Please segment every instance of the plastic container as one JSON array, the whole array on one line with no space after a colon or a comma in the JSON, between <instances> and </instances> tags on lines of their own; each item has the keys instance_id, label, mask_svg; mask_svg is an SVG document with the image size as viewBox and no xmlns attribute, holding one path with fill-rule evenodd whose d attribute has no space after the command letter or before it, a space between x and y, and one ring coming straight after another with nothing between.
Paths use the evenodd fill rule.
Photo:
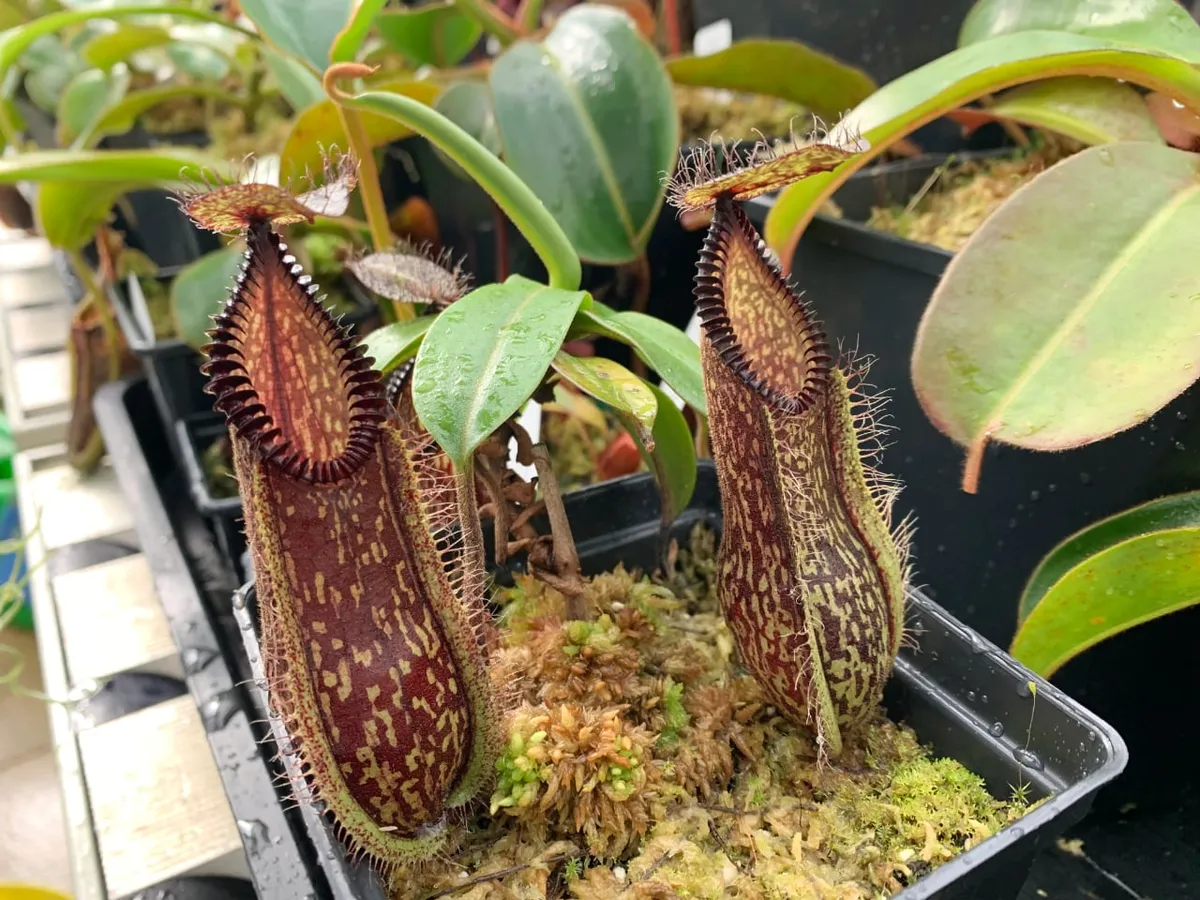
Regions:
<instances>
[{"instance_id":1,"label":"plastic container","mask_svg":"<svg viewBox=\"0 0 1200 900\"><path fill-rule=\"evenodd\" d=\"M805 232L792 263L793 278L834 341L876 357L868 381L891 398L885 410L898 430L891 434L883 465L906 485L897 502L897 514L916 513L916 579L926 593L988 639L1008 647L1015 629L1018 598L1042 558L1067 536L1100 519L1161 496L1200 488L1200 470L1194 461L1200 444L1200 385L1196 385L1141 425L1089 446L1058 453L1037 453L992 443L986 451L977 495L959 489L965 452L933 427L919 405L911 380L910 363L918 323L953 253L865 227L872 206L906 202L946 157L932 156L880 166L852 176L835 196L845 218L816 217ZM1200 794L1190 749L1200 732L1189 720L1179 722L1178 695L1200 691L1200 671L1192 663L1199 606L1145 624L1091 648L1054 675L1055 683L1090 707L1129 739L1132 762L1119 790L1110 794L1114 811L1131 802L1144 809L1178 809L1181 787ZM747 203L747 212L760 228L771 200ZM1165 723L1184 729L1190 740L1162 740ZM1181 772L1180 779L1162 779L1162 772Z\"/></svg>"},{"instance_id":2,"label":"plastic container","mask_svg":"<svg viewBox=\"0 0 1200 900\"><path fill-rule=\"evenodd\" d=\"M994 794L1005 797L1019 778L1032 783L1031 797L1051 799L1005 830L896 895L895 899L1013 900L1029 873L1036 850L1086 815L1096 792L1123 769L1127 755L1121 738L1103 722L975 634L919 592L912 593L907 617L921 648L902 652L885 700L890 717L911 724L923 742L932 744L937 754L956 758L985 778ZM654 566L658 543L658 495L651 477L644 473L569 493L564 499L585 570L595 573L608 570L620 562L645 568ZM382 888L366 865L348 864L325 819L309 809L304 820L325 864L331 886L344 885L347 892L334 897L380 897ZM673 530L682 539L699 521L720 528L719 497L714 468L706 462L700 468L695 497ZM254 586L249 585L233 604L250 660L259 660ZM276 719L271 726L280 747L289 739ZM1037 685L1037 713L1031 718L1030 681ZM262 680L261 663L255 663L254 678Z\"/></svg>"},{"instance_id":3,"label":"plastic container","mask_svg":"<svg viewBox=\"0 0 1200 900\"><path fill-rule=\"evenodd\" d=\"M191 498L197 509L212 524L220 548L226 559L240 567L240 558L245 545L242 530L242 502L239 495L220 497L213 492L203 464L204 454L215 441L228 433L223 415L213 412L190 415L175 423L176 442L180 449L180 458ZM239 576L246 577L245 571L239 571Z\"/></svg>"},{"instance_id":4,"label":"plastic container","mask_svg":"<svg viewBox=\"0 0 1200 900\"><path fill-rule=\"evenodd\" d=\"M20 538L23 534L12 461L16 448L4 412L0 409L0 541L10 541ZM26 573L25 553L19 552L0 554L0 584L23 583ZM20 587L21 605L10 625L23 630L32 630L34 626L31 603L27 586Z\"/></svg>"}]
</instances>

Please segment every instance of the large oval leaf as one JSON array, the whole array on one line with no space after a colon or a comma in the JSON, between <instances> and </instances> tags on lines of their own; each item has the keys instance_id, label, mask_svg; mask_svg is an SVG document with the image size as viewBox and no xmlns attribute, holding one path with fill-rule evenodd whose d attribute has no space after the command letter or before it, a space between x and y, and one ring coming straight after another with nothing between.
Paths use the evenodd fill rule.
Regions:
<instances>
[{"instance_id":1,"label":"large oval leaf","mask_svg":"<svg viewBox=\"0 0 1200 900\"><path fill-rule=\"evenodd\" d=\"M819 174L791 185L781 193L767 215L763 235L786 269L790 265L801 233L817 209L849 176L913 130L965 104L1009 87L1066 75L1094 75L1125 78L1129 82L1164 91L1200 111L1200 76L1190 63L1090 37L1068 33L1028 32L1001 36L956 50L887 84L847 116L836 130L841 134L861 134L871 147L832 173Z\"/></svg>"},{"instance_id":2,"label":"large oval leaf","mask_svg":"<svg viewBox=\"0 0 1200 900\"><path fill-rule=\"evenodd\" d=\"M683 332L668 323L648 315L631 311L617 312L598 302L593 302L592 307L581 315L575 329L577 335L592 333L618 340L626 344L686 402L703 415L707 413L698 345Z\"/></svg>"},{"instance_id":3,"label":"large oval leaf","mask_svg":"<svg viewBox=\"0 0 1200 900\"><path fill-rule=\"evenodd\" d=\"M413 401L418 417L458 468L465 467L473 451L525 403L541 383L576 314L587 297L586 292L557 290L515 275L502 284L489 285L473 291L443 311L430 328L417 355L413 375Z\"/></svg>"},{"instance_id":4,"label":"large oval leaf","mask_svg":"<svg viewBox=\"0 0 1200 900\"><path fill-rule=\"evenodd\" d=\"M645 441L644 437L625 414L621 416L658 484L662 506L660 519L665 529L687 508L693 494L697 475L697 464L692 434L681 412L663 392L652 385L646 384L656 400L658 411L651 436L652 446Z\"/></svg>"},{"instance_id":5,"label":"large oval leaf","mask_svg":"<svg viewBox=\"0 0 1200 900\"><path fill-rule=\"evenodd\" d=\"M430 65L446 68L456 65L478 43L483 31L480 22L462 12L453 0L435 1L413 7L398 7L379 14L375 22L383 39L394 49L415 65Z\"/></svg>"},{"instance_id":6,"label":"large oval leaf","mask_svg":"<svg viewBox=\"0 0 1200 900\"><path fill-rule=\"evenodd\" d=\"M88 129L98 116L102 115L109 104L119 98L118 93L123 91L128 79L113 76L99 69L88 69L79 73L68 83L59 100L57 111L56 140L61 145L67 145L80 133Z\"/></svg>"},{"instance_id":7,"label":"large oval leaf","mask_svg":"<svg viewBox=\"0 0 1200 900\"><path fill-rule=\"evenodd\" d=\"M559 375L586 393L610 407L618 414L632 420L638 436L652 444L651 432L654 426L658 405L655 395L648 384L615 361L601 357L579 357L560 351L553 359L552 366Z\"/></svg>"},{"instance_id":8,"label":"large oval leaf","mask_svg":"<svg viewBox=\"0 0 1200 900\"><path fill-rule=\"evenodd\" d=\"M1078 654L1105 639L1137 625L1196 604L1200 601L1200 512L1200 494L1193 493L1174 498L1175 510L1166 518L1171 523L1142 533L1142 523L1119 523L1123 517L1145 518L1143 506L1092 527L1094 533L1081 532L1052 552L1042 566L1057 566L1060 551L1072 562L1091 538L1095 538L1095 551L1067 569L1040 596L1032 598L1031 608L1012 642L1011 655L1044 677L1049 677ZM1112 532L1123 529L1133 536L1114 541ZM1034 581L1041 583L1040 570Z\"/></svg>"},{"instance_id":9,"label":"large oval leaf","mask_svg":"<svg viewBox=\"0 0 1200 900\"><path fill-rule=\"evenodd\" d=\"M112 207L120 196L137 187L135 183L113 182L98 183L50 181L39 185L36 198L35 213L39 231L52 246L69 251L79 250L93 239L98 228L107 222Z\"/></svg>"},{"instance_id":10,"label":"large oval leaf","mask_svg":"<svg viewBox=\"0 0 1200 900\"><path fill-rule=\"evenodd\" d=\"M296 118L281 154L280 165L281 176L286 180L319 173L323 165L322 148L338 147L344 150L350 147L337 108L333 101L326 99L306 109ZM363 111L360 116L364 129L372 147L381 146L411 135L412 130L393 119ZM379 90L405 95L426 104L431 104L438 95L439 88L431 82L407 79L380 84Z\"/></svg>"},{"instance_id":11,"label":"large oval leaf","mask_svg":"<svg viewBox=\"0 0 1200 900\"><path fill-rule=\"evenodd\" d=\"M1189 492L1160 498L1099 521L1081 530L1056 546L1040 563L1024 589L1018 608L1017 625L1021 625L1038 604L1069 572L1095 555L1130 539L1155 532L1200 526L1200 492Z\"/></svg>"},{"instance_id":12,"label":"large oval leaf","mask_svg":"<svg viewBox=\"0 0 1200 900\"><path fill-rule=\"evenodd\" d=\"M218 313L227 299L243 261L243 253L239 247L225 247L202 256L181 270L172 282L170 290L170 307L175 324L177 337L197 349L211 342L206 333L213 327L212 317Z\"/></svg>"},{"instance_id":13,"label":"large oval leaf","mask_svg":"<svg viewBox=\"0 0 1200 900\"><path fill-rule=\"evenodd\" d=\"M1200 62L1200 28L1184 6L1175 0L979 0L964 19L958 45L963 46L1003 35L1026 31L1064 31L1132 44L1180 57L1193 62Z\"/></svg>"},{"instance_id":14,"label":"large oval leaf","mask_svg":"<svg viewBox=\"0 0 1200 900\"><path fill-rule=\"evenodd\" d=\"M1039 450L1060 450L1087 444L1135 425L1157 411L1196 379L1200 350L1200 261L1191 238L1200 228L1200 180L1194 154L1147 143L1116 143L1089 149L1052 167L1013 195L960 250L941 281L918 329L912 369L916 391L927 416L942 431L977 454L988 440Z\"/></svg>"},{"instance_id":15,"label":"large oval leaf","mask_svg":"<svg viewBox=\"0 0 1200 900\"><path fill-rule=\"evenodd\" d=\"M349 21L354 5L353 0L241 0L241 10L252 21L267 40L281 50L303 61L316 73L323 73L330 64L330 50L336 38Z\"/></svg>"},{"instance_id":16,"label":"large oval leaf","mask_svg":"<svg viewBox=\"0 0 1200 900\"><path fill-rule=\"evenodd\" d=\"M1140 93L1129 85L1108 78L1076 76L1038 82L1015 88L1001 96L986 112L993 116L1051 130L1090 145L1118 141L1145 141L1160 144L1164 142L1150 109Z\"/></svg>"},{"instance_id":17,"label":"large oval leaf","mask_svg":"<svg viewBox=\"0 0 1200 900\"><path fill-rule=\"evenodd\" d=\"M626 13L612 8L583 4L565 12L541 45L525 41L512 45L493 65L490 76L496 118L507 163L528 184L567 233L580 257L597 263L622 264L642 254L664 199L663 172L672 172L679 141L679 126L670 83L660 60Z\"/></svg>"},{"instance_id":18,"label":"large oval leaf","mask_svg":"<svg viewBox=\"0 0 1200 900\"><path fill-rule=\"evenodd\" d=\"M877 87L868 74L796 41L760 39L741 40L720 52L702 56L683 56L666 61L668 74L678 84L718 88L774 96L799 104L822 117L836 117L866 99Z\"/></svg>"},{"instance_id":19,"label":"large oval leaf","mask_svg":"<svg viewBox=\"0 0 1200 900\"><path fill-rule=\"evenodd\" d=\"M392 323L372 331L364 340L366 355L374 359L374 367L385 374L390 372L416 355L427 332L438 316L426 315L414 319Z\"/></svg>"}]
</instances>

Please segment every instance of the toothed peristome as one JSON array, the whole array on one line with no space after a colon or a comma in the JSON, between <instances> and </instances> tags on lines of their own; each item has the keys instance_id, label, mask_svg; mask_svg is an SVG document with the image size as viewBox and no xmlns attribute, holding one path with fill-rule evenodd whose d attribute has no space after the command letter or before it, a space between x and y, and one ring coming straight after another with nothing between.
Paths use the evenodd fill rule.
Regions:
<instances>
[{"instance_id":1,"label":"toothed peristome","mask_svg":"<svg viewBox=\"0 0 1200 900\"><path fill-rule=\"evenodd\" d=\"M857 395L845 370L834 363L824 334L768 256L753 226L727 193L719 197L696 277L697 307L702 326L701 354L712 441L725 523L719 556L718 597L744 663L755 674L774 703L794 719L813 728L826 752L835 757L842 751L844 732L866 721L877 709L903 635L908 528L890 529L891 508L898 484L869 467L871 401Z\"/></svg>"},{"instance_id":2,"label":"toothed peristome","mask_svg":"<svg viewBox=\"0 0 1200 900\"><path fill-rule=\"evenodd\" d=\"M458 548L438 549L450 523L446 472L425 462L429 436L389 404L383 383L354 337L321 306L316 289L267 222L257 221L248 228L246 262L228 302L215 322L205 370L217 408L227 416L259 599L261 645L270 705L283 716L308 781L303 795L322 801L348 845L386 870L437 854L453 834L446 826L447 809L468 802L487 786L499 748L499 712L484 650L483 572L471 572Z\"/></svg>"}]
</instances>

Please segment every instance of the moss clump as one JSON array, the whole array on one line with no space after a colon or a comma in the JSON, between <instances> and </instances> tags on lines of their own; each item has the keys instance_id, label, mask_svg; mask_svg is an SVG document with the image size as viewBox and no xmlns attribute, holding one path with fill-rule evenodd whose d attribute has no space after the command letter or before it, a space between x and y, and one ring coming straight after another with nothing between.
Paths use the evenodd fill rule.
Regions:
<instances>
[{"instance_id":1,"label":"moss clump","mask_svg":"<svg viewBox=\"0 0 1200 900\"><path fill-rule=\"evenodd\" d=\"M588 622L564 622L564 598L539 582L523 579L495 595L504 613L499 665L514 675L515 706L489 809L470 822L452 858L394 874L396 900L421 900L442 891L470 900L549 898L648 900L659 898L731 898L747 900L881 900L1023 814L1025 805L994 800L979 779L953 760L931 758L910 730L879 715L851 738L838 763L820 763L813 739L784 720L734 662L732 641L714 599L714 534L699 528L676 556L673 574L654 581L620 569L591 579L586 596L595 618Z\"/></svg>"},{"instance_id":2,"label":"moss clump","mask_svg":"<svg viewBox=\"0 0 1200 900\"><path fill-rule=\"evenodd\" d=\"M809 112L800 105L769 96L715 90L710 88L676 85L674 89L676 102L680 114L683 140L709 140L713 134L719 134L727 141L750 140L790 136L793 125L802 130L810 126Z\"/></svg>"},{"instance_id":3,"label":"moss clump","mask_svg":"<svg viewBox=\"0 0 1200 900\"><path fill-rule=\"evenodd\" d=\"M935 173L936 181L928 189L918 193L907 206L880 207L873 209L867 223L871 227L922 243L930 244L951 251L957 251L975 232L1015 191L1052 165L1083 148L1079 143L1048 133L1038 133L1030 145L1003 159L971 161L943 166Z\"/></svg>"}]
</instances>

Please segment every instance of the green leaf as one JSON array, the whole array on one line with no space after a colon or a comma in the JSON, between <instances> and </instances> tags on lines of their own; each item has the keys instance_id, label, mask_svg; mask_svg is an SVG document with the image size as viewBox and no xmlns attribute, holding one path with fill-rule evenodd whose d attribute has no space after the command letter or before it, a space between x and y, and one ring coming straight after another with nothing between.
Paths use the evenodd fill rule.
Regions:
<instances>
[{"instance_id":1,"label":"green leaf","mask_svg":"<svg viewBox=\"0 0 1200 900\"><path fill-rule=\"evenodd\" d=\"M125 24L115 30L92 37L81 49L81 55L89 65L106 70L119 62L125 62L137 52L166 44L171 40L171 35L165 28L152 26Z\"/></svg>"},{"instance_id":2,"label":"green leaf","mask_svg":"<svg viewBox=\"0 0 1200 900\"><path fill-rule=\"evenodd\" d=\"M246 34L244 29L227 21L221 16L204 10L175 5L165 6L158 4L134 4L126 6L107 6L92 8L66 10L39 17L18 28L14 28L0 33L0 74L6 72L38 38L50 36L67 27L97 19L110 19L119 20L127 17L148 15L182 17L211 23Z\"/></svg>"},{"instance_id":3,"label":"green leaf","mask_svg":"<svg viewBox=\"0 0 1200 900\"><path fill-rule=\"evenodd\" d=\"M281 92L294 111L304 110L327 99L320 81L303 63L268 46L262 48L263 59L278 85Z\"/></svg>"},{"instance_id":4,"label":"green leaf","mask_svg":"<svg viewBox=\"0 0 1200 900\"><path fill-rule=\"evenodd\" d=\"M326 99L306 109L295 120L280 157L280 172L283 179L297 178L308 172L316 174L323 170L322 147L327 149L336 146L346 151L349 146L337 107L332 100ZM360 117L371 147L378 147L406 137L413 133L411 129L393 119L369 112L362 112ZM430 82L405 79L385 83L379 86L379 90L407 96L426 104L431 104L438 94L438 87Z\"/></svg>"},{"instance_id":5,"label":"green leaf","mask_svg":"<svg viewBox=\"0 0 1200 900\"><path fill-rule=\"evenodd\" d=\"M1077 655L1101 641L1137 625L1200 603L1200 522L1200 493L1195 492L1157 500L1100 522L1076 534L1051 551L1036 571L1020 603L1024 617L1010 649L1011 655L1044 677L1049 677Z\"/></svg>"},{"instance_id":6,"label":"green leaf","mask_svg":"<svg viewBox=\"0 0 1200 900\"><path fill-rule=\"evenodd\" d=\"M683 56L667 60L666 65L669 75L677 84L725 89L777 97L803 106L820 116L830 118L838 116L867 98L877 86L867 73L796 41L764 39L740 40L724 50L705 56Z\"/></svg>"},{"instance_id":7,"label":"green leaf","mask_svg":"<svg viewBox=\"0 0 1200 900\"><path fill-rule=\"evenodd\" d=\"M114 80L105 72L99 69L88 69L75 76L66 87L60 98L57 110L56 140L61 145L69 144L78 134L88 128L98 115L102 115L110 100L110 94L114 92Z\"/></svg>"},{"instance_id":8,"label":"green leaf","mask_svg":"<svg viewBox=\"0 0 1200 900\"><path fill-rule=\"evenodd\" d=\"M579 357L560 351L553 359L552 366L559 375L586 393L610 407L619 414L631 419L639 436L644 439L650 439L658 408L658 402L649 385L615 361L601 357Z\"/></svg>"},{"instance_id":9,"label":"green leaf","mask_svg":"<svg viewBox=\"0 0 1200 900\"><path fill-rule=\"evenodd\" d=\"M63 94L71 80L81 71L80 61L59 45L61 55L53 61L30 69L25 76L23 84L32 102L41 109L55 114Z\"/></svg>"},{"instance_id":10,"label":"green leaf","mask_svg":"<svg viewBox=\"0 0 1200 900\"><path fill-rule=\"evenodd\" d=\"M178 185L181 181L198 179L203 172L219 179L228 177L230 168L225 162L185 148L146 149L95 151L57 150L38 151L0 159L0 183L15 183L19 181L59 181L122 183L145 187Z\"/></svg>"},{"instance_id":11,"label":"green leaf","mask_svg":"<svg viewBox=\"0 0 1200 900\"><path fill-rule=\"evenodd\" d=\"M349 21L335 39L330 51L330 57L333 62L349 62L355 60L372 26L376 21L387 0L355 0L355 8Z\"/></svg>"},{"instance_id":12,"label":"green leaf","mask_svg":"<svg viewBox=\"0 0 1200 900\"><path fill-rule=\"evenodd\" d=\"M964 19L960 32L959 47L1002 35L1032 31L1063 31L1129 44L1179 57L1194 63L1200 62L1200 27L1178 0L1037 0L979 0Z\"/></svg>"},{"instance_id":13,"label":"green leaf","mask_svg":"<svg viewBox=\"0 0 1200 900\"><path fill-rule=\"evenodd\" d=\"M195 78L214 83L225 78L230 73L231 63L229 57L210 46L198 43L185 43L181 41L173 41L164 48L168 57L181 72Z\"/></svg>"},{"instance_id":14,"label":"green leaf","mask_svg":"<svg viewBox=\"0 0 1200 900\"><path fill-rule=\"evenodd\" d=\"M398 322L383 326L371 332L364 340L366 355L374 359L374 368L386 374L416 355L427 332L437 317L436 315L426 315L411 320Z\"/></svg>"},{"instance_id":15,"label":"green leaf","mask_svg":"<svg viewBox=\"0 0 1200 900\"><path fill-rule=\"evenodd\" d=\"M1022 624L1045 595L1069 572L1094 555L1135 537L1161 531L1200 526L1200 492L1191 492L1163 497L1140 505L1092 524L1058 544L1041 562L1024 589L1018 608L1018 626Z\"/></svg>"},{"instance_id":16,"label":"green leaf","mask_svg":"<svg viewBox=\"0 0 1200 900\"><path fill-rule=\"evenodd\" d=\"M52 246L69 251L79 250L94 238L96 229L107 222L112 207L120 196L138 187L137 183L107 182L100 183L49 181L38 185L35 210L39 231Z\"/></svg>"},{"instance_id":17,"label":"green leaf","mask_svg":"<svg viewBox=\"0 0 1200 900\"><path fill-rule=\"evenodd\" d=\"M937 428L978 455L988 440L1037 450L1062 450L1094 442L1142 422L1195 381L1200 353L1200 262L1190 237L1200 229L1200 187L1193 153L1148 143L1117 143L1091 148L1052 167L1016 193L984 223L952 261L925 312L917 334L912 366L914 384L923 409Z\"/></svg>"},{"instance_id":18,"label":"green leaf","mask_svg":"<svg viewBox=\"0 0 1200 900\"><path fill-rule=\"evenodd\" d=\"M687 403L702 414L707 414L698 346L682 331L663 321L651 316L631 311L617 312L598 302L593 302L591 309L581 313L574 332L579 335L593 333L620 341L630 346L645 363L652 369Z\"/></svg>"},{"instance_id":19,"label":"green leaf","mask_svg":"<svg viewBox=\"0 0 1200 900\"><path fill-rule=\"evenodd\" d=\"M1139 92L1129 85L1105 78L1074 76L1033 83L1008 91L986 110L988 114L1063 134L1089 145L1119 141L1145 141L1162 145L1164 141L1149 109Z\"/></svg>"},{"instance_id":20,"label":"green leaf","mask_svg":"<svg viewBox=\"0 0 1200 900\"><path fill-rule=\"evenodd\" d=\"M460 127L498 157L501 152L500 141L490 91L486 83L463 81L452 84L439 95L433 105L435 110ZM470 176L440 150L435 147L435 151L452 172L465 180L470 180Z\"/></svg>"},{"instance_id":21,"label":"green leaf","mask_svg":"<svg viewBox=\"0 0 1200 900\"><path fill-rule=\"evenodd\" d=\"M335 40L349 21L354 0L241 0L241 11L253 21L264 38L277 48L301 60L315 73L322 74L331 62L330 51Z\"/></svg>"},{"instance_id":22,"label":"green leaf","mask_svg":"<svg viewBox=\"0 0 1200 900\"><path fill-rule=\"evenodd\" d=\"M1081 35L1050 32L1030 32L1002 36L958 49L885 85L847 116L836 130L863 136L871 148L834 172L815 175L784 189L767 215L763 236L785 265L791 262L799 236L816 209L852 174L896 142L920 126L967 103L1012 86L1066 75L1097 75L1123 78L1130 82L1163 91L1200 110L1200 75L1190 63Z\"/></svg>"},{"instance_id":23,"label":"green leaf","mask_svg":"<svg viewBox=\"0 0 1200 900\"><path fill-rule=\"evenodd\" d=\"M490 76L496 118L507 163L541 200L565 231L581 258L597 263L621 264L642 254L664 199L663 172L672 172L679 141L679 124L669 80L657 53L640 35L628 15L615 9L585 4L566 11L541 45L521 40L494 62Z\"/></svg>"},{"instance_id":24,"label":"green leaf","mask_svg":"<svg viewBox=\"0 0 1200 900\"><path fill-rule=\"evenodd\" d=\"M653 448L649 448L639 430L631 425L627 417L618 413L625 423L647 464L656 477L662 501L661 520L664 527L669 526L687 507L693 495L697 474L697 464L692 434L681 412L670 399L656 386L645 384L655 397L658 411L652 434Z\"/></svg>"},{"instance_id":25,"label":"green leaf","mask_svg":"<svg viewBox=\"0 0 1200 900\"><path fill-rule=\"evenodd\" d=\"M244 254L239 248L225 247L200 257L180 270L172 282L169 295L170 306L178 337L198 350L210 342L207 332L213 327L212 317L220 312L229 295L243 261Z\"/></svg>"},{"instance_id":26,"label":"green leaf","mask_svg":"<svg viewBox=\"0 0 1200 900\"><path fill-rule=\"evenodd\" d=\"M168 101L183 97L209 97L225 103L242 104L241 99L218 87L207 84L184 84L161 86L132 92L118 102L111 105L87 131L85 138L87 146L95 146L106 134L120 134L132 129L137 119L151 109Z\"/></svg>"},{"instance_id":27,"label":"green leaf","mask_svg":"<svg viewBox=\"0 0 1200 900\"><path fill-rule=\"evenodd\" d=\"M442 68L452 67L462 60L478 42L483 32L479 22L463 13L453 0L436 1L415 7L402 7L388 10L378 16L376 23L381 35L387 44L415 65L430 65Z\"/></svg>"},{"instance_id":28,"label":"green leaf","mask_svg":"<svg viewBox=\"0 0 1200 900\"><path fill-rule=\"evenodd\" d=\"M418 353L413 374L413 402L419 418L458 468L466 466L474 449L523 406L540 385L575 316L587 297L586 292L561 290L540 285L517 275L502 283L476 289L442 312L431 326Z\"/></svg>"}]
</instances>

